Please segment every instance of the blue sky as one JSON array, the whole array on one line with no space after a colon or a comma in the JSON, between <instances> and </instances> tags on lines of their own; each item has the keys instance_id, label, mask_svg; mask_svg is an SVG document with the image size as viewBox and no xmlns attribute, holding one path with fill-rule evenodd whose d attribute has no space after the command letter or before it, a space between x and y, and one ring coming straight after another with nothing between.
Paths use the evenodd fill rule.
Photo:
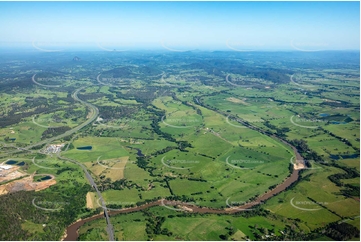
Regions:
<instances>
[{"instance_id":1,"label":"blue sky","mask_svg":"<svg viewBox=\"0 0 361 242\"><path fill-rule=\"evenodd\" d=\"M15 45L20 42L29 43L45 49L54 49L72 46L92 46L105 49L161 48L173 50L201 49L210 50L290 50L294 49L307 50L330 50L359 49L360 43L360 2L0 2L0 41L2 45L7 44Z\"/></svg>"}]
</instances>

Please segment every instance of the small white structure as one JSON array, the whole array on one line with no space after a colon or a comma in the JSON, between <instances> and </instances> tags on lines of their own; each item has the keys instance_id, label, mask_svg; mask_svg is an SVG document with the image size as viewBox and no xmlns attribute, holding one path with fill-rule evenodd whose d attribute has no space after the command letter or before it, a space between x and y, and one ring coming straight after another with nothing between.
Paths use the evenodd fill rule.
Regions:
<instances>
[{"instance_id":1,"label":"small white structure","mask_svg":"<svg viewBox=\"0 0 361 242\"><path fill-rule=\"evenodd\" d=\"M3 170L8 170L12 168L12 166L10 165L0 165L0 171Z\"/></svg>"}]
</instances>

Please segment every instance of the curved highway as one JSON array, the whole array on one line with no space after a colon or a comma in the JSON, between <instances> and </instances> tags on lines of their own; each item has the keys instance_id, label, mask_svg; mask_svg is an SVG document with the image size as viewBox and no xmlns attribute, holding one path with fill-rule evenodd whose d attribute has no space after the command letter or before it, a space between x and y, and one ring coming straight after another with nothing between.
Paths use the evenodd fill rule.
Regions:
<instances>
[{"instance_id":1,"label":"curved highway","mask_svg":"<svg viewBox=\"0 0 361 242\"><path fill-rule=\"evenodd\" d=\"M247 88L248 87L252 87L252 85L240 85L230 82L228 78L229 78L230 74L227 74L226 78L226 82L230 84L231 85L238 87L243 87Z\"/></svg>"},{"instance_id":2,"label":"curved highway","mask_svg":"<svg viewBox=\"0 0 361 242\"><path fill-rule=\"evenodd\" d=\"M298 83L293 80L293 78L294 74L293 73L290 77L291 84L292 83L296 85L301 87L308 88L312 87L313 86L307 85L303 85Z\"/></svg>"},{"instance_id":3,"label":"curved highway","mask_svg":"<svg viewBox=\"0 0 361 242\"><path fill-rule=\"evenodd\" d=\"M17 148L19 150L11 153L15 153L30 149L38 146L43 145L70 135L78 131L92 122L98 117L99 111L97 107L78 98L78 93L83 89L87 86L76 89L72 95L72 98L85 106L90 110L89 117L86 121L76 127L61 134L57 136L47 139L41 141L23 148ZM69 158L63 157L58 152L58 159L65 160L71 162L81 167L83 170L92 187L95 189L101 203L104 211L104 215L107 223L107 230L109 237L109 241L114 241L114 232L113 227L110 221L108 210L100 192L97 187L96 183L85 166L77 161ZM298 170L294 170L291 176L287 178L284 182L280 184L275 188L263 195L257 198L258 202L266 200L272 196L282 191L289 185L296 181L298 177ZM201 208L193 207L193 212L203 212L224 213L225 211L216 210L207 208ZM242 120L237 120L239 123L268 136L264 131L254 126L247 123ZM302 158L294 147L284 140L276 136L272 135L272 137L292 147L295 154L303 162ZM158 205L159 201L151 203L147 206ZM135 210L141 210L142 206L135 208ZM247 205L247 208L254 206L252 205ZM234 213L234 211L226 211L229 213ZM204 106L198 100L199 105ZM227 74L226 80L228 83L228 75ZM222 115L226 115L219 111L218 111Z\"/></svg>"},{"instance_id":4,"label":"curved highway","mask_svg":"<svg viewBox=\"0 0 361 242\"><path fill-rule=\"evenodd\" d=\"M251 203L234 207L230 207L226 209L217 209L204 207L200 207L195 205L189 206L190 204L179 201L172 201L179 205L183 205L184 209L193 213L202 213L225 214L232 214L237 213L243 210L248 210L254 206L260 204L283 191L288 187L298 180L299 176L299 169L293 169L293 172L281 183L272 189L259 196ZM275 135L269 135L264 131L259 128L252 125L240 119L237 119L238 123L243 125L260 133L277 140L291 147L297 160L304 166L304 160L295 147L286 141L279 137ZM94 216L83 219L71 225L67 229L67 235L64 240L75 240L78 238L78 234L75 232L85 223L99 218L103 215L94 215ZM151 202L143 205L130 208L123 209L110 213L113 215L138 211L154 206L164 206L163 200L159 200L157 201ZM107 211L103 200L100 194L97 189L96 189L102 203L104 211ZM219 111L214 111L224 116L228 115L218 110ZM196 99L199 105L206 108L198 99Z\"/></svg>"},{"instance_id":5,"label":"curved highway","mask_svg":"<svg viewBox=\"0 0 361 242\"><path fill-rule=\"evenodd\" d=\"M87 87L87 86L77 88L72 95L72 97L74 100L79 102L88 108L89 108L90 112L88 115L90 116L86 121L72 129L65 132L64 133L48 139L46 139L23 148L17 148L18 150L11 153L16 153L26 150L28 150L41 145L48 144L56 140L63 138L72 134L78 131L89 124L93 122L99 115L99 111L97 107L78 98L78 92ZM64 157L60 156L60 153L57 154L59 159L68 161L80 166L83 170L92 187L96 190L104 209L104 214L106 219L107 225L107 230L109 237L109 241L114 241L114 236L113 227L111 224L106 206L101 194L97 187L96 183L89 173L86 167L82 164L74 160ZM34 74L33 80L35 76ZM10 154L10 153L10 152L6 154Z\"/></svg>"},{"instance_id":6,"label":"curved highway","mask_svg":"<svg viewBox=\"0 0 361 242\"><path fill-rule=\"evenodd\" d=\"M80 90L81 90L85 88L87 86L76 89L72 96L74 100L79 102L90 109L90 113L89 114L90 116L86 121L79 125L57 136L43 140L25 147L18 147L17 151L10 152L7 154L11 154L20 152L24 150L29 150L33 148L41 145L48 144L54 141L65 137L71 135L76 132L78 131L92 122L98 117L99 113L99 111L97 107L78 98L78 94Z\"/></svg>"}]
</instances>

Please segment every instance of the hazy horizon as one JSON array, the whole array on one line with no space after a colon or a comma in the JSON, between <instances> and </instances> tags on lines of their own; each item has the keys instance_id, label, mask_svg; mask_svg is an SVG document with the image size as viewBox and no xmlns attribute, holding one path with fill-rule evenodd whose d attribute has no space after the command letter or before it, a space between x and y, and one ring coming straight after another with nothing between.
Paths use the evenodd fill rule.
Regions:
<instances>
[{"instance_id":1,"label":"hazy horizon","mask_svg":"<svg viewBox=\"0 0 361 242\"><path fill-rule=\"evenodd\" d=\"M98 50L113 51L136 50L165 50L178 52L195 50L210 51L287 51L360 50L360 2L0 2L0 30L2 34L0 38L0 47L5 49L16 48L26 48L48 52L72 50Z\"/></svg>"}]
</instances>

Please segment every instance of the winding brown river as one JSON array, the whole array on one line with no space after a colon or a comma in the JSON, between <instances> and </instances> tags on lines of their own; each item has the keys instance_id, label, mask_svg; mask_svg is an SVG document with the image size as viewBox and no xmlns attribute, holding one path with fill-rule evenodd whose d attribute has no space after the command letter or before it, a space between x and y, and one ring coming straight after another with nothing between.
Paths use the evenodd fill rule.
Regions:
<instances>
[{"instance_id":1,"label":"winding brown river","mask_svg":"<svg viewBox=\"0 0 361 242\"><path fill-rule=\"evenodd\" d=\"M250 203L238 206L231 207L224 209L216 209L201 207L178 201L174 201L160 200L139 206L135 207L122 209L117 211L110 211L109 213L110 215L123 214L143 210L150 207L157 206L164 206L164 203L173 205L179 205L183 209L176 209L194 213L198 213L229 214L233 214L245 210L262 203L277 194L283 191L292 184L298 180L299 176L299 170L303 168L305 164L303 158L298 152L296 148L284 140L274 135L269 136L280 141L289 146L293 149L294 155L297 161L303 165L297 169L293 169L292 174L285 179L282 183L278 185L274 188L263 194ZM103 213L84 219L79 220L69 226L66 230L66 235L63 240L66 241L76 241L78 237L78 232L79 228L87 222L92 221L96 219L104 218ZM249 124L243 123L248 127L266 135L262 130Z\"/></svg>"},{"instance_id":2,"label":"winding brown river","mask_svg":"<svg viewBox=\"0 0 361 242\"><path fill-rule=\"evenodd\" d=\"M150 207L157 206L162 206L165 204L180 205L184 211L195 213L202 213L225 214L233 214L252 207L258 204L262 203L273 196L283 191L297 180L299 176L299 170L294 169L291 175L285 179L283 183L280 184L273 189L267 192L260 196L254 201L250 203L244 205L222 209L215 209L203 207L199 207L195 205L178 201L174 201L160 200L139 206L131 208L126 208L121 210L108 212L110 215L123 214L142 210ZM92 221L96 219L104 218L103 213L84 219L80 220L70 225L66 230L66 237L62 240L67 241L76 241L78 237L78 229L87 222ZM299 161L300 156L296 150L296 156ZM295 148L293 147L293 148L295 152Z\"/></svg>"}]
</instances>

